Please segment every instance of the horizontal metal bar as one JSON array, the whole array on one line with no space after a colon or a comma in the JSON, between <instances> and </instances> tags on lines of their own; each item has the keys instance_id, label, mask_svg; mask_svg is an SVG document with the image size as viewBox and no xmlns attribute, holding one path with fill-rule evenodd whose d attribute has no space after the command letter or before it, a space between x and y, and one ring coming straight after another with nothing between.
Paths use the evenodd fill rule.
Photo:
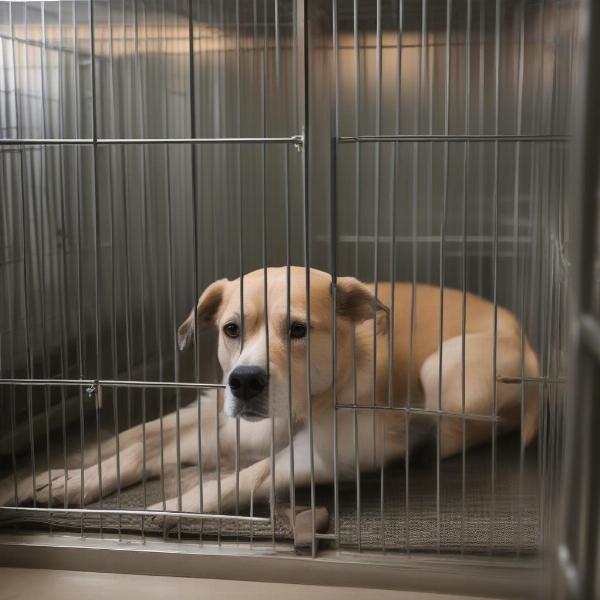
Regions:
<instances>
[{"instance_id":1,"label":"horizontal metal bar","mask_svg":"<svg viewBox=\"0 0 600 600\"><path fill-rule=\"evenodd\" d=\"M442 594L451 589L458 597L531 598L536 596L541 567L539 558L526 555L517 560L512 557L441 556L416 553L408 557L395 552L383 553L363 552L358 561L356 553L322 549L317 560L307 556L296 556L289 544L278 544L275 552L271 540L265 542L255 539L252 546L223 539L219 542L207 540L202 542L148 537L143 543L131 543L106 535L102 537L90 532L82 539L76 534L52 535L26 532L19 535L0 535L0 566L64 569L66 564L70 570L112 573L149 574L167 576L214 578L230 580L233 573L239 581L257 581L382 589L416 591Z\"/></svg>"},{"instance_id":2,"label":"horizontal metal bar","mask_svg":"<svg viewBox=\"0 0 600 600\"><path fill-rule=\"evenodd\" d=\"M0 385L31 386L70 386L79 387L92 385L96 384L95 380L64 379L27 379L11 378L9 379L0 379Z\"/></svg>"},{"instance_id":3,"label":"horizontal metal bar","mask_svg":"<svg viewBox=\"0 0 600 600\"><path fill-rule=\"evenodd\" d=\"M182 389L186 388L191 389L222 389L226 387L226 384L212 383L175 382L136 381L102 380L99 380L97 385L109 387L132 388L175 388Z\"/></svg>"},{"instance_id":4,"label":"horizontal metal bar","mask_svg":"<svg viewBox=\"0 0 600 600\"><path fill-rule=\"evenodd\" d=\"M490 142L494 141L505 142L567 142L571 140L571 136L563 135L469 135L453 135L407 134L405 135L386 135L342 136L338 138L338 143L391 142ZM288 137L212 138L97 138L96 145L123 145L182 144L290 144L301 146L304 140L302 134ZM8 138L0 140L0 145L94 145L94 138Z\"/></svg>"},{"instance_id":5,"label":"horizontal metal bar","mask_svg":"<svg viewBox=\"0 0 600 600\"><path fill-rule=\"evenodd\" d=\"M395 244L406 243L441 243L441 236L437 235L432 235L402 236L398 235L394 237ZM349 243L358 243L356 242L372 243L376 240L375 236L369 235L342 235L338 237L338 242ZM492 244L494 240L493 236L475 235L469 235L466 240L467 243L477 244L486 243ZM446 235L444 238L444 243L450 243L463 244L464 240L462 235L458 236ZM496 240L499 243L514 244L514 236L499 236ZM382 243L390 243L392 240L392 236L380 235L377 239ZM531 242L531 237L527 236L521 236L521 240L525 243ZM321 242L328 238L324 235L320 235L315 238Z\"/></svg>"},{"instance_id":6,"label":"horizontal metal bar","mask_svg":"<svg viewBox=\"0 0 600 600\"><path fill-rule=\"evenodd\" d=\"M227 384L211 383L139 381L119 380L109 380L47 379L0 379L0 385L33 386L70 386L75 387L90 386L146 388L180 388L203 389L212 389L225 388ZM496 379L498 382L508 384L532 383L547 384L561 384L567 382L567 377L561 377L552 378L544 377L527 377L523 378L498 375ZM348 407L353 405L342 405L342 407ZM395 407L399 410L403 407Z\"/></svg>"},{"instance_id":7,"label":"horizontal metal bar","mask_svg":"<svg viewBox=\"0 0 600 600\"><path fill-rule=\"evenodd\" d=\"M176 382L156 381L109 380L92 380L64 379L0 379L0 385L33 386L70 386L81 387L86 386L107 387L130 388L165 388L212 389L225 388L226 384L212 383Z\"/></svg>"},{"instance_id":8,"label":"horizontal metal bar","mask_svg":"<svg viewBox=\"0 0 600 600\"><path fill-rule=\"evenodd\" d=\"M373 410L392 411L403 412L409 414L414 414L440 416L444 416L469 420L491 422L502 422L504 419L497 416L480 414L464 413L449 411L411 407L368 405L336 404L335 409L358 410L370 411Z\"/></svg>"},{"instance_id":9,"label":"horizontal metal bar","mask_svg":"<svg viewBox=\"0 0 600 600\"><path fill-rule=\"evenodd\" d=\"M298 146L302 146L304 139L302 135L287 137L280 137L232 138L99 138L95 140L91 138L24 138L0 139L0 146L7 145L11 146L18 145L94 145L128 145L181 144L292 144Z\"/></svg>"},{"instance_id":10,"label":"horizontal metal bar","mask_svg":"<svg viewBox=\"0 0 600 600\"><path fill-rule=\"evenodd\" d=\"M545 377L512 377L499 375L495 378L499 383L510 384L532 383L543 384L562 384L567 383L567 377L557 377L553 378Z\"/></svg>"},{"instance_id":11,"label":"horizontal metal bar","mask_svg":"<svg viewBox=\"0 0 600 600\"><path fill-rule=\"evenodd\" d=\"M524 135L498 134L468 135L464 134L450 135L424 134L422 135L416 134L398 135L373 135L351 136L342 136L338 138L338 143L389 142L489 142L493 141L504 142L564 142L572 140L571 136L563 135Z\"/></svg>"},{"instance_id":12,"label":"horizontal metal bar","mask_svg":"<svg viewBox=\"0 0 600 600\"><path fill-rule=\"evenodd\" d=\"M264 517L252 517L248 516L201 513L170 511L136 510L132 509L105 509L71 508L54 508L50 507L46 508L36 507L12 507L0 506L0 511L5 512L49 513L66 514L86 514L134 516L150 517L148 516L171 517L197 519L213 519L225 521L238 521L264 523L269 524L271 519Z\"/></svg>"},{"instance_id":13,"label":"horizontal metal bar","mask_svg":"<svg viewBox=\"0 0 600 600\"><path fill-rule=\"evenodd\" d=\"M600 361L600 320L594 316L589 314L585 314L580 317L581 339L587 349L593 353L597 361Z\"/></svg>"},{"instance_id":14,"label":"horizontal metal bar","mask_svg":"<svg viewBox=\"0 0 600 600\"><path fill-rule=\"evenodd\" d=\"M315 533L315 538L318 539L333 540L337 540L337 534L333 533L317 533L319 532Z\"/></svg>"}]
</instances>

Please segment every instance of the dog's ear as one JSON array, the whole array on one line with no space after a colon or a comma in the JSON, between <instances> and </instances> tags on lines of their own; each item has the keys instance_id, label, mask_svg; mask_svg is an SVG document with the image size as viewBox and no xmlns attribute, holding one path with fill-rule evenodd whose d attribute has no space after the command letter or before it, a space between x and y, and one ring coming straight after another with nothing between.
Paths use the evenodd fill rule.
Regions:
<instances>
[{"instance_id":1,"label":"dog's ear","mask_svg":"<svg viewBox=\"0 0 600 600\"><path fill-rule=\"evenodd\" d=\"M377 326L378 332L384 331L387 326L387 316L389 313L389 308L378 299L374 295L367 286L355 278L351 277L338 277L336 288L336 312L338 316L348 318L355 323L359 323L377 317Z\"/></svg>"},{"instance_id":2,"label":"dog's ear","mask_svg":"<svg viewBox=\"0 0 600 600\"><path fill-rule=\"evenodd\" d=\"M186 348L194 336L197 330L200 331L214 322L215 317L223 298L224 290L228 282L226 278L214 282L203 292L198 301L196 311L192 310L184 322L179 327L177 333L177 338L179 349L182 350ZM196 316L196 321L193 317Z\"/></svg>"}]
</instances>

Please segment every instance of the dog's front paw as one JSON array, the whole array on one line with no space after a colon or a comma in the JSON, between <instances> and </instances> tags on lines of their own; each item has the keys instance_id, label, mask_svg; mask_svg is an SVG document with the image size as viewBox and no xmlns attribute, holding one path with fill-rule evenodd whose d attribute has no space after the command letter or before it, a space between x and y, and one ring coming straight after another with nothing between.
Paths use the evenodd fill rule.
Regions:
<instances>
[{"instance_id":1,"label":"dog's front paw","mask_svg":"<svg viewBox=\"0 0 600 600\"><path fill-rule=\"evenodd\" d=\"M152 525L167 531L175 527L181 517L174 513L216 513L219 505L218 500L218 490L216 484L210 482L204 486L201 506L199 489L190 490L183 494L180 501L178 497L167 500L164 506L162 502L149 506L147 510L160 512L171 513L169 514L161 514L148 517Z\"/></svg>"},{"instance_id":2,"label":"dog's front paw","mask_svg":"<svg viewBox=\"0 0 600 600\"><path fill-rule=\"evenodd\" d=\"M60 503L64 502L64 470L52 470L28 476L17 483L16 498L15 497L14 480L11 482L7 480L3 481L0 487L0 506L10 502L16 504L27 504L33 501L35 504L50 505L54 503ZM75 489L69 489L69 496L75 496ZM67 479L71 478L67 473ZM52 493L49 492L52 487Z\"/></svg>"},{"instance_id":3,"label":"dog's front paw","mask_svg":"<svg viewBox=\"0 0 600 600\"><path fill-rule=\"evenodd\" d=\"M51 506L54 505L66 504L68 506L82 506L97 499L99 496L97 482L89 481L84 478L83 493L83 502L82 499L82 478L80 469L71 469L66 472L66 476L64 470L54 470L49 473L44 473L38 478L36 478L36 498L37 502Z\"/></svg>"}]
</instances>

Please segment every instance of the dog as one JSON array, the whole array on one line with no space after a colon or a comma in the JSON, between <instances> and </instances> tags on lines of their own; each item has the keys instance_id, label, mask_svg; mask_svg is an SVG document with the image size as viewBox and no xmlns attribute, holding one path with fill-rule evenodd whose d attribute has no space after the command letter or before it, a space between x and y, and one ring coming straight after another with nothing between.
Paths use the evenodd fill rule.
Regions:
<instances>
[{"instance_id":1,"label":"dog","mask_svg":"<svg viewBox=\"0 0 600 600\"><path fill-rule=\"evenodd\" d=\"M338 277L334 287L330 274L302 267L282 267L250 272L241 279L215 281L204 291L176 334L181 351L189 347L201 330L214 326L218 331L218 358L223 374L224 387L201 397L201 420L195 403L163 418L145 424L145 458L141 424L122 433L107 446L120 450L83 470L83 487L80 469L39 474L36 478L36 501L41 504L84 505L121 488L161 474L161 467L174 470L179 465L200 465L204 474L220 470L221 478L195 484L164 503L149 506L147 510L222 513L271 499L272 489L279 498L290 491L290 485L329 484L335 480L334 453L337 445L337 476L340 481L355 479L357 466L362 474L404 457L433 436L442 459L489 440L493 434L501 435L520 429L524 445L535 439L538 426L538 398L535 384L513 385L494 381L494 374L515 378L535 378L539 372L537 358L514 315L480 297L449 288L407 283L368 285L352 277ZM19 484L20 502L32 497L32 480ZM441 300L443 296L443 329L440 334Z\"/></svg>"}]
</instances>

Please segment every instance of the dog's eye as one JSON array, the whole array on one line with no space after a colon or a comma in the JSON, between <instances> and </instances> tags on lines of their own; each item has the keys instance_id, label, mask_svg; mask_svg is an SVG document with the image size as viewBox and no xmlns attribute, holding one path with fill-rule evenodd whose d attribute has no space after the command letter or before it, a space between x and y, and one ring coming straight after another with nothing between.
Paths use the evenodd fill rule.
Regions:
<instances>
[{"instance_id":1,"label":"dog's eye","mask_svg":"<svg viewBox=\"0 0 600 600\"><path fill-rule=\"evenodd\" d=\"M240 329L238 325L234 323L228 323L223 327L223 331L227 336L231 338L235 338L239 337L240 333Z\"/></svg>"},{"instance_id":2,"label":"dog's eye","mask_svg":"<svg viewBox=\"0 0 600 600\"><path fill-rule=\"evenodd\" d=\"M301 338L305 337L306 333L306 325L303 323L295 322L290 325L290 338Z\"/></svg>"}]
</instances>

